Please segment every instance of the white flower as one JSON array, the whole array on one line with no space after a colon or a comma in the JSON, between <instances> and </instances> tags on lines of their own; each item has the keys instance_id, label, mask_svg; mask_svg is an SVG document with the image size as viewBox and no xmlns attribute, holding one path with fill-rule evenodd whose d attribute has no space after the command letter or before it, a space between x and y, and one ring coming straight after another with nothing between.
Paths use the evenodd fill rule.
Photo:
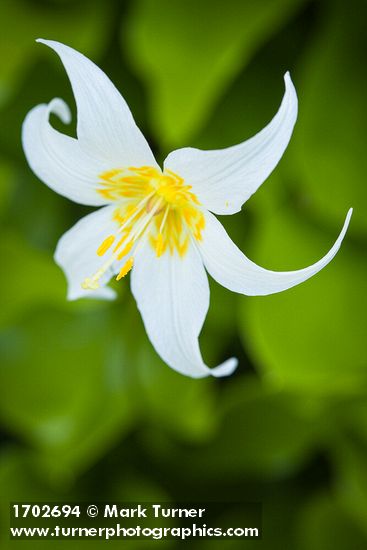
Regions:
<instances>
[{"instance_id":1,"label":"white flower","mask_svg":"<svg viewBox=\"0 0 367 550\"><path fill-rule=\"evenodd\" d=\"M23 125L22 140L27 159L34 173L55 191L78 203L104 207L82 219L60 239L54 256L65 273L68 281L68 298L72 300L85 296L112 299L116 293L106 285L111 277L122 278L131 270L131 287L151 342L165 362L180 373L197 378L209 375L222 376L232 373L238 362L233 358L210 370L202 360L198 339L209 305L209 289L206 271L218 282L232 291L248 295L265 295L285 290L304 281L322 269L337 253L346 232L351 215L349 211L343 228L335 244L323 258L313 265L297 271L276 272L263 269L251 261L237 248L213 214L235 214L259 187L278 163L289 141L297 115L297 96L289 75L285 75L285 93L279 110L270 123L254 137L238 145L221 150L205 151L185 147L169 154L161 170L122 96L102 71L84 56L69 47L53 41L39 40L56 51L63 63L70 79L77 106L77 140L55 130L49 123L50 113L57 114L64 123L70 123L70 111L61 98L37 106L28 113Z\"/></svg>"}]
</instances>

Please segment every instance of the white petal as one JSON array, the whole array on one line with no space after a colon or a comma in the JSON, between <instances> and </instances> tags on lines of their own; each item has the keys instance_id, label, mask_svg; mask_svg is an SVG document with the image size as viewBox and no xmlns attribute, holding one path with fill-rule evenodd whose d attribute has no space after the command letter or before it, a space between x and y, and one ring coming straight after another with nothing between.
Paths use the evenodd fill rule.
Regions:
<instances>
[{"instance_id":1,"label":"white petal","mask_svg":"<svg viewBox=\"0 0 367 550\"><path fill-rule=\"evenodd\" d=\"M101 288L92 291L83 289L81 286L85 278L93 276L98 269L104 263L105 259L97 255L97 249L102 243L104 239L115 232L118 226L113 219L113 213L116 207L113 204L102 208L84 217L62 236L57 245L55 253L55 261L63 270L66 276L68 283L68 290L67 295L69 300L74 300L82 297L112 299L115 297L115 293L112 289L105 286L116 271L112 268L100 279Z\"/></svg>"},{"instance_id":2,"label":"white petal","mask_svg":"<svg viewBox=\"0 0 367 550\"><path fill-rule=\"evenodd\" d=\"M325 256L316 263L306 268L294 271L279 272L267 270L256 265L243 254L232 241L218 220L210 213L206 213L206 225L200 245L200 249L205 266L212 277L219 283L232 291L248 295L266 295L282 291L301 283L316 274L331 261L339 249L348 227L352 212L350 208L341 232L334 245Z\"/></svg>"},{"instance_id":3,"label":"white petal","mask_svg":"<svg viewBox=\"0 0 367 550\"><path fill-rule=\"evenodd\" d=\"M215 369L209 369L203 362L199 347L198 339L209 305L209 289L207 277L198 251L192 245L183 259L166 253L158 259L150 245L146 245L138 256L132 272L131 285L133 293L142 316L147 333L155 349L165 362L175 370L183 374L194 378L198 378L210 375L223 376L231 374L237 365L236 359L230 359Z\"/></svg>"},{"instance_id":4,"label":"white petal","mask_svg":"<svg viewBox=\"0 0 367 550\"><path fill-rule=\"evenodd\" d=\"M165 162L164 166L183 177L187 184L192 185L193 191L205 208L217 214L232 214L239 211L244 202L254 193L274 169L282 156L289 142L297 116L297 96L288 72L284 77L286 89L279 111L268 125L260 132L250 139L238 145L219 150L205 151L192 148L185 148L177 150L169 154Z\"/></svg>"},{"instance_id":5,"label":"white petal","mask_svg":"<svg viewBox=\"0 0 367 550\"><path fill-rule=\"evenodd\" d=\"M43 104L37 106L30 111L26 117L22 129L22 141L24 150L28 163L36 175L51 188L60 194L78 203L89 205L101 205L107 202L96 190L98 179L98 175L108 168L82 150L77 140L55 130L49 122L49 117L52 112L65 123L70 123L70 113L66 104L60 99L56 98L47 105Z\"/></svg>"},{"instance_id":6,"label":"white petal","mask_svg":"<svg viewBox=\"0 0 367 550\"><path fill-rule=\"evenodd\" d=\"M71 48L58 42L39 39L38 41L45 44L54 50L60 57L68 74L74 94L77 106L77 134L82 147L91 153L108 160L111 164L110 168L117 168L127 166L156 166L156 162L148 144L135 123L130 110L124 99L103 71L83 55Z\"/></svg>"}]
</instances>

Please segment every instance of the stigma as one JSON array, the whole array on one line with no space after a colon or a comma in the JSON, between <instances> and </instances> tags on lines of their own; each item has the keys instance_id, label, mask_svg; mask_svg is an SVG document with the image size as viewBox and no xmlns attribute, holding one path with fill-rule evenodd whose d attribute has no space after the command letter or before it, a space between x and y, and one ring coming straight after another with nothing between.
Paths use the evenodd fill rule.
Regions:
<instances>
[{"instance_id":1,"label":"stigma","mask_svg":"<svg viewBox=\"0 0 367 550\"><path fill-rule=\"evenodd\" d=\"M100 279L107 271L112 269L118 280L126 276L133 266L136 257L145 244L152 247L157 257L168 254L184 257L190 245L202 239L202 232L205 227L205 219L198 200L192 189L180 176L169 170L162 172L156 167L143 166L124 169L115 169L102 173L99 177L100 186L98 191L104 198L116 203L113 219L116 223L116 233L106 236L96 249L96 254L101 257L105 256L106 260L93 276L86 278L82 284L83 288L90 290L99 288Z\"/></svg>"}]
</instances>

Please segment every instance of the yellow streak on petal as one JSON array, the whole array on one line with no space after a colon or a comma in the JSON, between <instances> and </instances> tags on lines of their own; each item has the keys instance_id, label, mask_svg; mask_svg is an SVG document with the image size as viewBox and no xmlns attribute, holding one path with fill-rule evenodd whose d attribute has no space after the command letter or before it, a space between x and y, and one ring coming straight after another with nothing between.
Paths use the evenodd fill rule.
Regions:
<instances>
[{"instance_id":1,"label":"yellow streak on petal","mask_svg":"<svg viewBox=\"0 0 367 550\"><path fill-rule=\"evenodd\" d=\"M164 244L163 237L162 233L159 233L157 237L155 246L156 252L156 254L159 258L162 254L164 249Z\"/></svg>"},{"instance_id":2,"label":"yellow streak on petal","mask_svg":"<svg viewBox=\"0 0 367 550\"><path fill-rule=\"evenodd\" d=\"M199 221L197 225L198 230L201 230L205 228L205 217L202 215L201 214Z\"/></svg>"},{"instance_id":3,"label":"yellow streak on petal","mask_svg":"<svg viewBox=\"0 0 367 550\"><path fill-rule=\"evenodd\" d=\"M189 237L186 237L185 241L184 242L180 247L179 245L178 251L179 249L179 254L182 258L186 253L189 245Z\"/></svg>"},{"instance_id":4,"label":"yellow streak on petal","mask_svg":"<svg viewBox=\"0 0 367 550\"><path fill-rule=\"evenodd\" d=\"M109 180L121 172L121 170L119 169L114 169L100 174L101 179L108 181Z\"/></svg>"}]
</instances>

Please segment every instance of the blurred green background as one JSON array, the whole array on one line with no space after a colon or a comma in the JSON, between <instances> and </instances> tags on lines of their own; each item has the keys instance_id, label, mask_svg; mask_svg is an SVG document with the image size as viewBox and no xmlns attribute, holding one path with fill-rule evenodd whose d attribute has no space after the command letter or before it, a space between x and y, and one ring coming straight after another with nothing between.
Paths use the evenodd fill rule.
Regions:
<instances>
[{"instance_id":1,"label":"blurred green background","mask_svg":"<svg viewBox=\"0 0 367 550\"><path fill-rule=\"evenodd\" d=\"M100 548L104 541L8 541L8 501L77 500L263 501L263 541L226 541L225 548L320 550L358 550L367 548L367 348L366 343L367 141L366 2L362 0L131 0L2 0L0 7L0 183L1 240L0 493L0 548ZM94 301L65 302L66 283L52 256L58 239L75 221L90 211L55 194L32 174L21 151L20 134L22 120L31 107L59 95L75 108L68 79L55 53L34 42L37 37L59 40L85 53L104 69L123 94L160 162L171 149L188 145L212 149L236 144L260 130L276 112L283 93L283 74L289 69L299 94L300 111L292 141L275 172L237 216L221 218L232 237L251 258L267 269L299 269L319 259L333 244L349 206L355 209L350 229L339 254L326 269L303 285L278 295L254 298L234 295L211 281L211 306L201 339L204 357L211 366L234 354L241 358L237 373L228 379L191 380L178 375L160 361L148 341L126 280L118 285L119 299L113 304ZM111 547L150 548L153 542L110 542ZM191 541L192 548L222 548L223 541ZM175 540L161 544L174 549Z\"/></svg>"}]
</instances>

